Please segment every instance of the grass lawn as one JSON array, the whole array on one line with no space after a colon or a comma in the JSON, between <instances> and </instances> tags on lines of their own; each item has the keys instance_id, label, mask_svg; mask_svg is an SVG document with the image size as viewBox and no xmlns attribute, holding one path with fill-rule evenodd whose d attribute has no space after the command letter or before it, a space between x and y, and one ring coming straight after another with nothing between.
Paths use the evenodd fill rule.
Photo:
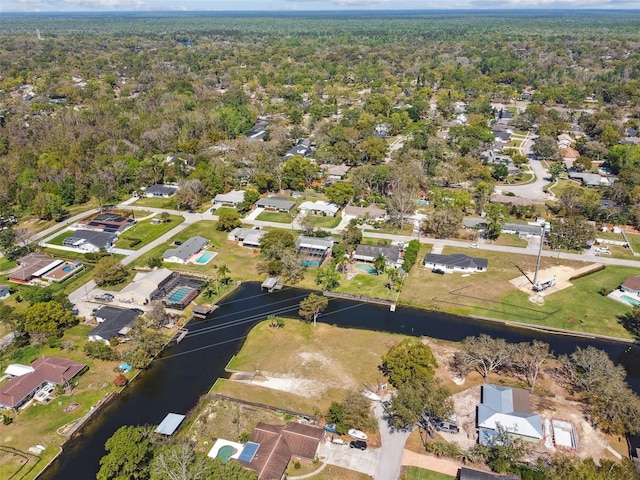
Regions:
<instances>
[{"instance_id":1,"label":"grass lawn","mask_svg":"<svg viewBox=\"0 0 640 480\"><path fill-rule=\"evenodd\" d=\"M561 178L557 180L557 184L552 188L548 189L552 191L557 198L561 197L563 192L570 187L578 188L582 191L586 191L589 190L578 183L570 180Z\"/></svg>"},{"instance_id":2,"label":"grass lawn","mask_svg":"<svg viewBox=\"0 0 640 480\"><path fill-rule=\"evenodd\" d=\"M247 280L258 280L263 279L263 275L256 274L255 265L257 258L257 250L240 246L227 241L227 232L219 232L215 228L217 222L211 221L201 221L191 225L174 237L168 242L153 249L134 262L133 266L146 266L150 258L161 257L166 249L171 248L174 241L185 241L194 235L199 235L209 240L210 244L209 250L218 253L207 265L198 265L191 263L185 265L170 263L165 263L166 267L177 271L204 274L214 277L216 273L216 266L223 264L227 266L230 271L229 275L234 279Z\"/></svg>"},{"instance_id":3,"label":"grass lawn","mask_svg":"<svg viewBox=\"0 0 640 480\"><path fill-rule=\"evenodd\" d=\"M20 227L24 227L30 229L34 233L40 232L57 224L61 224L61 222L57 222L53 220L41 220L34 216L28 216L21 218L19 225ZM72 217L87 210L99 207L97 199L93 199L84 204L72 206L66 209L68 213L67 218Z\"/></svg>"},{"instance_id":4,"label":"grass lawn","mask_svg":"<svg viewBox=\"0 0 640 480\"><path fill-rule=\"evenodd\" d=\"M256 220L289 224L292 223L293 219L292 215L288 213L268 211L264 211L256 217Z\"/></svg>"},{"instance_id":5,"label":"grass lawn","mask_svg":"<svg viewBox=\"0 0 640 480\"><path fill-rule=\"evenodd\" d=\"M390 291L385 285L388 281L388 276L385 274L375 275L363 273L357 275L351 280L347 280L343 277L340 281L340 285L334 291L344 293L348 293L365 296L390 300L395 300L397 295L395 290Z\"/></svg>"},{"instance_id":6,"label":"grass lawn","mask_svg":"<svg viewBox=\"0 0 640 480\"><path fill-rule=\"evenodd\" d=\"M7 363L19 363L28 364L42 355L50 355L69 358L87 364L89 369L74 380L78 383L71 396L59 395L47 405L33 405L22 411L14 419L13 423L0 429L0 445L10 443L13 448L26 453L29 447L42 443L46 449L38 466L25 476L15 477L28 479L36 477L35 475L58 450L58 446L65 438L56 431L61 427L83 416L100 400L107 394L116 389L111 382L116 374L114 370L119 362L108 362L89 359L84 356L81 347L87 340L87 334L94 327L79 325L68 330L63 337L63 342L67 342L75 348L63 350L46 346L31 346L18 350L12 358L7 359ZM0 478L12 478L4 468L15 468L13 457L0 450ZM71 412L65 412L65 407L76 401L80 406Z\"/></svg>"},{"instance_id":7,"label":"grass lawn","mask_svg":"<svg viewBox=\"0 0 640 480\"><path fill-rule=\"evenodd\" d=\"M370 228L365 228L364 232L378 233L382 233L411 236L413 233L413 224L409 223L403 226L402 228L398 228L390 225L387 225L383 227L378 229Z\"/></svg>"},{"instance_id":8,"label":"grass lawn","mask_svg":"<svg viewBox=\"0 0 640 480\"><path fill-rule=\"evenodd\" d=\"M18 264L15 260L9 260L5 257L1 257L0 260L0 272L8 271L9 270L13 268Z\"/></svg>"},{"instance_id":9,"label":"grass lawn","mask_svg":"<svg viewBox=\"0 0 640 480\"><path fill-rule=\"evenodd\" d=\"M342 219L340 216L333 217L325 216L327 217L319 216L312 216L313 221L315 226L319 228L333 228L339 225L339 224Z\"/></svg>"},{"instance_id":10,"label":"grass lawn","mask_svg":"<svg viewBox=\"0 0 640 480\"><path fill-rule=\"evenodd\" d=\"M534 174L530 172L522 172L507 179L504 184L507 185L525 185L533 182L536 178Z\"/></svg>"},{"instance_id":11,"label":"grass lawn","mask_svg":"<svg viewBox=\"0 0 640 480\"><path fill-rule=\"evenodd\" d=\"M415 266L406 282L400 297L402 303L465 315L477 315L565 329L629 338L629 334L617 323L617 316L629 311L629 307L602 296L598 293L601 288L614 289L627 277L635 274L637 269L629 267L607 267L603 270L573 281L573 286L545 297L545 305L539 306L529 301L528 295L512 286L508 281L520 275L515 265L526 271L534 271L536 257L497 252L481 251L478 256L489 259L489 271L464 277L460 274L435 275L419 265ZM559 261L549 258L542 258L542 268L548 268L556 265L583 266L584 262ZM444 254L469 253L461 249L445 247Z\"/></svg>"},{"instance_id":12,"label":"grass lawn","mask_svg":"<svg viewBox=\"0 0 640 480\"><path fill-rule=\"evenodd\" d=\"M630 245L634 251L640 253L640 234L636 234L626 233L626 236ZM0 267L2 264L2 259L0 259Z\"/></svg>"},{"instance_id":13,"label":"grass lawn","mask_svg":"<svg viewBox=\"0 0 640 480\"><path fill-rule=\"evenodd\" d=\"M68 230L66 230L61 233L47 242L48 243L54 245L63 246L63 242L68 238L74 234L74 231Z\"/></svg>"},{"instance_id":14,"label":"grass lawn","mask_svg":"<svg viewBox=\"0 0 640 480\"><path fill-rule=\"evenodd\" d=\"M515 234L502 234L495 240L485 240L486 243L494 245L508 246L519 247L526 247L528 243L526 239L521 238Z\"/></svg>"},{"instance_id":15,"label":"grass lawn","mask_svg":"<svg viewBox=\"0 0 640 480\"><path fill-rule=\"evenodd\" d=\"M234 382L218 382L214 393L222 393L280 407L285 405L292 410L312 413L317 410L325 411L332 401L342 401L347 390L360 388L366 382L374 382L381 377L378 368L382 356L393 344L406 337L401 335L355 329L344 329L319 322L314 329L313 324L285 318L285 326L280 329L272 329L265 320L251 330L241 350L230 362L229 369L256 372L262 376L292 379L290 392L285 392Z\"/></svg>"},{"instance_id":16,"label":"grass lawn","mask_svg":"<svg viewBox=\"0 0 640 480\"><path fill-rule=\"evenodd\" d=\"M327 465L323 470L314 475L307 477L314 480L366 480L372 478L365 474L331 465ZM298 460L300 466L297 470L295 467L295 460L293 458L286 471L287 478L291 478L295 476L309 474L319 469L322 465L322 463L314 464L312 461L303 459Z\"/></svg>"},{"instance_id":17,"label":"grass lawn","mask_svg":"<svg viewBox=\"0 0 640 480\"><path fill-rule=\"evenodd\" d=\"M150 198L144 197L139 199L135 201L135 205L139 207L147 207L168 209L173 210L177 210L177 206L175 196L168 198Z\"/></svg>"},{"instance_id":18,"label":"grass lawn","mask_svg":"<svg viewBox=\"0 0 640 480\"><path fill-rule=\"evenodd\" d=\"M117 245L118 248L131 249L136 250L141 248L180 224L184 221L184 217L175 215L170 215L167 222L158 224L154 224L151 219L141 221L120 235ZM134 245L130 245L138 239L142 241Z\"/></svg>"},{"instance_id":19,"label":"grass lawn","mask_svg":"<svg viewBox=\"0 0 640 480\"><path fill-rule=\"evenodd\" d=\"M224 213L228 213L232 212L239 213L236 208L228 207L219 207L221 208L216 209L214 213L214 214L218 216ZM240 214L241 217L244 215Z\"/></svg>"},{"instance_id":20,"label":"grass lawn","mask_svg":"<svg viewBox=\"0 0 640 480\"><path fill-rule=\"evenodd\" d=\"M423 469L413 466L409 466L407 469L406 480L454 480L455 477L447 475L437 472L429 470Z\"/></svg>"}]
</instances>

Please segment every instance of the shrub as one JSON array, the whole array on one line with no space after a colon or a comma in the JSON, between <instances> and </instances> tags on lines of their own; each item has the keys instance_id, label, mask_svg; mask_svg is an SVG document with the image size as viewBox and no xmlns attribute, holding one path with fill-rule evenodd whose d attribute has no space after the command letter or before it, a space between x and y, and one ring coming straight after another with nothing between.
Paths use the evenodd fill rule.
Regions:
<instances>
[{"instance_id":1,"label":"shrub","mask_svg":"<svg viewBox=\"0 0 640 480\"><path fill-rule=\"evenodd\" d=\"M129 248L131 248L141 243L143 241L139 238L129 238Z\"/></svg>"},{"instance_id":2,"label":"shrub","mask_svg":"<svg viewBox=\"0 0 640 480\"><path fill-rule=\"evenodd\" d=\"M293 465L294 469L299 470L301 467L301 463L299 461L295 460L293 463Z\"/></svg>"},{"instance_id":3,"label":"shrub","mask_svg":"<svg viewBox=\"0 0 640 480\"><path fill-rule=\"evenodd\" d=\"M113 384L117 387L121 387L125 386L128 382L128 379L122 374L118 374L113 381Z\"/></svg>"},{"instance_id":4,"label":"shrub","mask_svg":"<svg viewBox=\"0 0 640 480\"><path fill-rule=\"evenodd\" d=\"M84 345L83 349L84 353L91 358L95 359L106 360L115 360L116 356L115 352L107 345L101 341L89 341Z\"/></svg>"}]
</instances>

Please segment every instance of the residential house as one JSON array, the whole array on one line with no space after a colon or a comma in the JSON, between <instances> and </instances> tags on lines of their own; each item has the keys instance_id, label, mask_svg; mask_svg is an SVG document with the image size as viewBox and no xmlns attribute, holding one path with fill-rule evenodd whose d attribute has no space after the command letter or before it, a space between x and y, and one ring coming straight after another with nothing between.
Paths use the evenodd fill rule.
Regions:
<instances>
[{"instance_id":1,"label":"residential house","mask_svg":"<svg viewBox=\"0 0 640 480\"><path fill-rule=\"evenodd\" d=\"M0 388L0 409L4 408L9 409L16 409L23 405L43 388L49 384L63 386L86 369L87 365L69 360L71 359L46 356L42 356L31 364L32 371L12 378Z\"/></svg>"},{"instance_id":2,"label":"residential house","mask_svg":"<svg viewBox=\"0 0 640 480\"><path fill-rule=\"evenodd\" d=\"M314 214L318 215L335 217L340 208L337 204L324 201L317 201L313 202L309 201L306 201L301 203L298 209L301 214Z\"/></svg>"},{"instance_id":3,"label":"residential house","mask_svg":"<svg viewBox=\"0 0 640 480\"><path fill-rule=\"evenodd\" d=\"M496 123L499 125L509 125L512 123L513 119L513 114L507 110L503 109L498 112Z\"/></svg>"},{"instance_id":4,"label":"residential house","mask_svg":"<svg viewBox=\"0 0 640 480\"><path fill-rule=\"evenodd\" d=\"M174 276L174 272L166 268L161 268L145 273L136 274L133 281L122 290L118 296L118 301L125 303L131 303L141 305L147 304L155 293L171 281Z\"/></svg>"},{"instance_id":5,"label":"residential house","mask_svg":"<svg viewBox=\"0 0 640 480\"><path fill-rule=\"evenodd\" d=\"M343 164L336 165L332 164L323 164L319 166L328 179L335 180L342 180L346 174L347 174L351 167L347 165Z\"/></svg>"},{"instance_id":6,"label":"residential house","mask_svg":"<svg viewBox=\"0 0 640 480\"><path fill-rule=\"evenodd\" d=\"M507 234L515 234L521 237L526 238L530 237L541 236L542 230L542 225L534 222L528 223L508 222L503 224L501 232Z\"/></svg>"},{"instance_id":7,"label":"residential house","mask_svg":"<svg viewBox=\"0 0 640 480\"><path fill-rule=\"evenodd\" d=\"M261 239L267 232L263 230L250 229L246 228L242 228L238 227L229 232L227 239L230 241L235 242L243 246L255 248L259 248Z\"/></svg>"},{"instance_id":8,"label":"residential house","mask_svg":"<svg viewBox=\"0 0 640 480\"><path fill-rule=\"evenodd\" d=\"M540 415L532 413L529 392L523 389L487 384L483 384L481 392L481 401L477 409L477 421L479 433L479 443L490 446L500 427L513 436L529 442L536 443L543 438L542 421Z\"/></svg>"},{"instance_id":9,"label":"residential house","mask_svg":"<svg viewBox=\"0 0 640 480\"><path fill-rule=\"evenodd\" d=\"M583 186L588 187L595 187L608 186L613 183L607 177L603 177L598 174L579 172L571 171L568 174L569 178L572 180L581 182Z\"/></svg>"},{"instance_id":10,"label":"residential house","mask_svg":"<svg viewBox=\"0 0 640 480\"><path fill-rule=\"evenodd\" d=\"M348 206L344 208L343 214L349 216L355 217L360 219L381 220L386 220L387 216L387 211L383 209L379 208L373 204L366 207Z\"/></svg>"},{"instance_id":11,"label":"residential house","mask_svg":"<svg viewBox=\"0 0 640 480\"><path fill-rule=\"evenodd\" d=\"M99 324L97 327L90 331L88 335L89 341L101 341L109 345L111 340L116 337L124 338L129 333L139 314L135 310L119 308L108 306L100 306L94 313L96 320Z\"/></svg>"},{"instance_id":12,"label":"residential house","mask_svg":"<svg viewBox=\"0 0 640 480\"><path fill-rule=\"evenodd\" d=\"M493 134L496 142L501 142L499 143L505 144L509 142L511 138L511 134L507 131L497 130L492 131Z\"/></svg>"},{"instance_id":13,"label":"residential house","mask_svg":"<svg viewBox=\"0 0 640 480\"><path fill-rule=\"evenodd\" d=\"M213 204L217 206L229 206L236 207L244 202L245 195L245 191L241 190L233 190L225 194L218 194L213 200Z\"/></svg>"},{"instance_id":14,"label":"residential house","mask_svg":"<svg viewBox=\"0 0 640 480\"><path fill-rule=\"evenodd\" d=\"M285 158L290 158L294 156L298 156L306 158L313 158L313 151L311 147L311 141L308 139L304 139L299 141L296 145L292 146L285 154Z\"/></svg>"},{"instance_id":15,"label":"residential house","mask_svg":"<svg viewBox=\"0 0 640 480\"><path fill-rule=\"evenodd\" d=\"M177 186L173 186L161 184L154 184L146 189L144 192L146 197L166 198L170 198L177 192L178 188Z\"/></svg>"},{"instance_id":16,"label":"residential house","mask_svg":"<svg viewBox=\"0 0 640 480\"><path fill-rule=\"evenodd\" d=\"M75 230L72 235L66 238L63 242L63 246L73 248L85 252L96 252L101 249L110 250L117 239L117 235L114 233L109 233L100 231L84 230Z\"/></svg>"},{"instance_id":17,"label":"residential house","mask_svg":"<svg viewBox=\"0 0 640 480\"><path fill-rule=\"evenodd\" d=\"M82 220L77 223L77 225L80 229L110 233L119 234L130 228L136 224L136 220L131 217L121 215L117 213L104 211L107 207L102 207L103 211L92 218L87 220Z\"/></svg>"},{"instance_id":18,"label":"residential house","mask_svg":"<svg viewBox=\"0 0 640 480\"><path fill-rule=\"evenodd\" d=\"M403 263L400 246L396 245L382 246L361 244L356 247L353 257L356 260L371 263L373 263L376 258L381 255L386 259L387 266L391 268L399 268Z\"/></svg>"},{"instance_id":19,"label":"residential house","mask_svg":"<svg viewBox=\"0 0 640 480\"><path fill-rule=\"evenodd\" d=\"M479 217L463 217L463 227L467 230L484 230L487 226L486 219Z\"/></svg>"},{"instance_id":20,"label":"residential house","mask_svg":"<svg viewBox=\"0 0 640 480\"><path fill-rule=\"evenodd\" d=\"M246 134L249 139L259 140L263 139L266 134L266 130L268 126L268 122L263 119L258 119L254 125Z\"/></svg>"},{"instance_id":21,"label":"residential house","mask_svg":"<svg viewBox=\"0 0 640 480\"><path fill-rule=\"evenodd\" d=\"M633 276L628 278L621 284L619 288L623 291L640 297L640 276Z\"/></svg>"},{"instance_id":22,"label":"residential house","mask_svg":"<svg viewBox=\"0 0 640 480\"><path fill-rule=\"evenodd\" d=\"M9 287L6 285L0 285L0 300L2 300L8 298L10 295Z\"/></svg>"},{"instance_id":23,"label":"residential house","mask_svg":"<svg viewBox=\"0 0 640 480\"><path fill-rule=\"evenodd\" d=\"M504 475L486 472L465 467L461 467L458 472L455 480L519 480L519 477L516 475Z\"/></svg>"},{"instance_id":24,"label":"residential house","mask_svg":"<svg viewBox=\"0 0 640 480\"><path fill-rule=\"evenodd\" d=\"M333 238L329 237L324 238L301 236L296 240L296 248L298 253L304 257L301 264L305 266L319 266L330 251L335 241Z\"/></svg>"},{"instance_id":25,"label":"residential house","mask_svg":"<svg viewBox=\"0 0 640 480\"><path fill-rule=\"evenodd\" d=\"M499 194L492 194L490 197L490 202L495 203L507 205L521 205L519 206L535 205L537 202L534 200L525 197L505 195Z\"/></svg>"},{"instance_id":26,"label":"residential house","mask_svg":"<svg viewBox=\"0 0 640 480\"><path fill-rule=\"evenodd\" d=\"M263 208L267 210L270 210L289 213L292 210L296 202L283 197L271 196L269 197L260 199L255 203L256 207Z\"/></svg>"},{"instance_id":27,"label":"residential house","mask_svg":"<svg viewBox=\"0 0 640 480\"><path fill-rule=\"evenodd\" d=\"M432 254L430 253L426 255L423 264L425 268L438 269L448 273L459 272L469 273L482 272L486 272L488 265L488 259L470 257L463 254L444 255L438 254Z\"/></svg>"},{"instance_id":28,"label":"residential house","mask_svg":"<svg viewBox=\"0 0 640 480\"><path fill-rule=\"evenodd\" d=\"M9 273L8 276L8 280L12 282L26 284L34 280L39 278L49 272L64 262L61 260L56 260L45 254L33 252L17 260L17 262L20 268Z\"/></svg>"},{"instance_id":29,"label":"residential house","mask_svg":"<svg viewBox=\"0 0 640 480\"><path fill-rule=\"evenodd\" d=\"M561 133L563 134L558 135L557 140L558 148L560 149L565 148L569 148L574 141L573 137L570 135L566 133Z\"/></svg>"},{"instance_id":30,"label":"residential house","mask_svg":"<svg viewBox=\"0 0 640 480\"><path fill-rule=\"evenodd\" d=\"M496 153L492 150L486 150L480 154L481 158L486 159L487 163L494 164L502 164L507 166L513 163L511 157L504 155L500 155Z\"/></svg>"},{"instance_id":31,"label":"residential house","mask_svg":"<svg viewBox=\"0 0 640 480\"><path fill-rule=\"evenodd\" d=\"M201 251L208 244L208 240L200 236L194 236L175 248L166 250L163 254L163 261L184 264L188 263L192 257Z\"/></svg>"},{"instance_id":32,"label":"residential house","mask_svg":"<svg viewBox=\"0 0 640 480\"><path fill-rule=\"evenodd\" d=\"M292 422L282 425L271 425L259 422L253 430L249 441L245 446L238 460L243 466L256 472L258 480L274 480L283 478L287 467L292 457L311 460L315 459L319 443L324 436L324 431L318 427Z\"/></svg>"}]
</instances>

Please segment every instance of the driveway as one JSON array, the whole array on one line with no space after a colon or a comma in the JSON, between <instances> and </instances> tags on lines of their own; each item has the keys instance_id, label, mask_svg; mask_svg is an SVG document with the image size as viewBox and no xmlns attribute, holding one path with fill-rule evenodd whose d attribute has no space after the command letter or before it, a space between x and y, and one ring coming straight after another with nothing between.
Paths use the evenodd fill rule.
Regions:
<instances>
[{"instance_id":1,"label":"driveway","mask_svg":"<svg viewBox=\"0 0 640 480\"><path fill-rule=\"evenodd\" d=\"M400 475L404 446L412 430L405 430L399 431L390 427L381 402L376 402L374 408L374 413L378 419L378 423L381 436L380 458L385 460L378 463L372 478L382 480L397 480ZM386 395L383 399L388 400L390 396Z\"/></svg>"},{"instance_id":2,"label":"driveway","mask_svg":"<svg viewBox=\"0 0 640 480\"><path fill-rule=\"evenodd\" d=\"M382 449L376 449L368 448L365 452L355 448L351 448L347 445L340 445L331 443L329 436L326 440L320 443L317 454L320 460L325 463L355 471L377 478L383 479L386 477L378 477L374 475L382 457L381 452ZM393 480L398 479L395 476Z\"/></svg>"},{"instance_id":3,"label":"driveway","mask_svg":"<svg viewBox=\"0 0 640 480\"><path fill-rule=\"evenodd\" d=\"M502 186L497 189L503 192L511 192L518 196L534 200L546 200L551 196L543 191L544 187L550 182L546 179L549 174L541 161L529 158L529 165L536 177L534 182L525 185L509 186ZM533 142L535 137L530 136L524 141L521 152L525 155L531 154Z\"/></svg>"}]
</instances>

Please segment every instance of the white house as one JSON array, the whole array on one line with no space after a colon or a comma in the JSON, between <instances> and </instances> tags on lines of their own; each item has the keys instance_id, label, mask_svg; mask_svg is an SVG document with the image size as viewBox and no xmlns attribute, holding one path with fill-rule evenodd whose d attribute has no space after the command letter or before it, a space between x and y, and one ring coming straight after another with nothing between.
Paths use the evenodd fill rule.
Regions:
<instances>
[{"instance_id":1,"label":"white house","mask_svg":"<svg viewBox=\"0 0 640 480\"><path fill-rule=\"evenodd\" d=\"M117 238L117 234L98 231L88 230L75 230L72 235L68 237L63 241L63 245L67 247L72 247L84 252L96 252L103 248L107 250L112 247Z\"/></svg>"},{"instance_id":2,"label":"white house","mask_svg":"<svg viewBox=\"0 0 640 480\"><path fill-rule=\"evenodd\" d=\"M470 257L463 254L444 255L431 253L426 255L423 264L425 268L438 269L448 273L459 272L471 273L476 272L486 272L488 265L488 259Z\"/></svg>"},{"instance_id":3,"label":"white house","mask_svg":"<svg viewBox=\"0 0 640 480\"><path fill-rule=\"evenodd\" d=\"M257 248L260 246L260 240L267 232L263 230L250 229L246 228L242 228L238 227L229 232L228 237L228 241L234 242L238 243L243 246Z\"/></svg>"},{"instance_id":4,"label":"white house","mask_svg":"<svg viewBox=\"0 0 640 480\"><path fill-rule=\"evenodd\" d=\"M190 238L176 248L166 250L163 254L163 261L184 264L188 263L191 258L202 250L207 245L208 241L203 237L199 236L195 236Z\"/></svg>"},{"instance_id":5,"label":"white house","mask_svg":"<svg viewBox=\"0 0 640 480\"><path fill-rule=\"evenodd\" d=\"M223 205L236 207L241 204L244 200L245 196L245 191L241 190L233 190L225 194L220 194L216 195L213 200L213 204L219 206L223 206Z\"/></svg>"},{"instance_id":6,"label":"white house","mask_svg":"<svg viewBox=\"0 0 640 480\"><path fill-rule=\"evenodd\" d=\"M307 214L309 213L319 215L335 217L340 208L337 204L324 201L317 201L313 202L309 201L305 201L300 204L299 208L299 212L303 214Z\"/></svg>"},{"instance_id":7,"label":"white house","mask_svg":"<svg viewBox=\"0 0 640 480\"><path fill-rule=\"evenodd\" d=\"M146 189L144 192L146 197L153 198L169 198L177 193L178 187L176 186L167 185L161 184L154 184Z\"/></svg>"}]
</instances>

